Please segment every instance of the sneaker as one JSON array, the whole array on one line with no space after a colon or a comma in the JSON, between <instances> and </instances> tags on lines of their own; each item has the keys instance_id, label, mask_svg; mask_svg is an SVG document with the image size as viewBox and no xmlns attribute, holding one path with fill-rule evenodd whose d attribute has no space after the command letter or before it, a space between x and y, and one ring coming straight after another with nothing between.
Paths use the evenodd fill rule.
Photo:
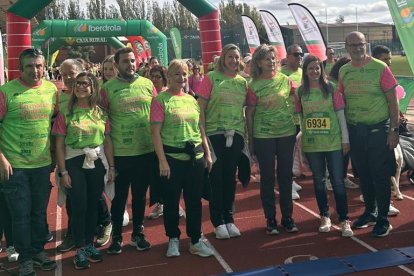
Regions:
<instances>
[{"instance_id":1,"label":"sneaker","mask_svg":"<svg viewBox=\"0 0 414 276\"><path fill-rule=\"evenodd\" d=\"M179 205L179 215L180 217L184 217L186 214L185 210Z\"/></svg>"},{"instance_id":2,"label":"sneaker","mask_svg":"<svg viewBox=\"0 0 414 276\"><path fill-rule=\"evenodd\" d=\"M75 269L80 270L84 269L88 269L90 266L89 260L88 260L86 255L85 248L81 248L76 251L76 254L73 260L74 266L75 264Z\"/></svg>"},{"instance_id":3,"label":"sneaker","mask_svg":"<svg viewBox=\"0 0 414 276\"><path fill-rule=\"evenodd\" d=\"M360 216L357 220L353 222L352 227L355 228L359 229L366 228L368 227L376 224L376 217L373 215L364 213L364 214Z\"/></svg>"},{"instance_id":4,"label":"sneaker","mask_svg":"<svg viewBox=\"0 0 414 276\"><path fill-rule=\"evenodd\" d=\"M321 216L320 219L320 224L319 229L318 227L319 232L326 233L330 231L332 225L331 222L330 218L325 216Z\"/></svg>"},{"instance_id":5,"label":"sneaker","mask_svg":"<svg viewBox=\"0 0 414 276\"><path fill-rule=\"evenodd\" d=\"M35 267L37 267L44 271L49 271L55 269L56 267L57 266L55 261L50 259L44 251L43 251L39 253L32 258L34 268Z\"/></svg>"},{"instance_id":6,"label":"sneaker","mask_svg":"<svg viewBox=\"0 0 414 276\"><path fill-rule=\"evenodd\" d=\"M95 247L92 243L88 245L84 248L84 250L87 258L90 262L95 263L102 262L103 260L102 256L99 250L95 248Z\"/></svg>"},{"instance_id":7,"label":"sneaker","mask_svg":"<svg viewBox=\"0 0 414 276\"><path fill-rule=\"evenodd\" d=\"M52 233L51 232L48 232L47 236L46 234L46 241L49 242L53 241L54 237Z\"/></svg>"},{"instance_id":8,"label":"sneaker","mask_svg":"<svg viewBox=\"0 0 414 276\"><path fill-rule=\"evenodd\" d=\"M195 254L200 256L201 257L209 257L215 254L214 253L201 239L201 237L198 242L196 244L192 244L190 241L190 246L189 251L191 254Z\"/></svg>"},{"instance_id":9,"label":"sneaker","mask_svg":"<svg viewBox=\"0 0 414 276\"><path fill-rule=\"evenodd\" d=\"M292 199L295 200L301 199L300 198L300 196L297 191L293 189L293 186L292 189Z\"/></svg>"},{"instance_id":10,"label":"sneaker","mask_svg":"<svg viewBox=\"0 0 414 276\"><path fill-rule=\"evenodd\" d=\"M127 210L125 209L123 217L123 221L122 226L124 227L128 225L129 223L129 215Z\"/></svg>"},{"instance_id":11,"label":"sneaker","mask_svg":"<svg viewBox=\"0 0 414 276\"><path fill-rule=\"evenodd\" d=\"M156 205L151 212L148 217L150 219L156 219L163 215L163 204L157 203Z\"/></svg>"},{"instance_id":12,"label":"sneaker","mask_svg":"<svg viewBox=\"0 0 414 276\"><path fill-rule=\"evenodd\" d=\"M56 247L56 250L60 252L67 252L71 250L75 247L75 243L72 236L70 235L66 235L63 241L60 245Z\"/></svg>"},{"instance_id":13,"label":"sneaker","mask_svg":"<svg viewBox=\"0 0 414 276\"><path fill-rule=\"evenodd\" d=\"M168 247L166 255L168 257L176 257L180 256L179 247L179 239L177 238L171 238L169 241Z\"/></svg>"},{"instance_id":14,"label":"sneaker","mask_svg":"<svg viewBox=\"0 0 414 276\"><path fill-rule=\"evenodd\" d=\"M106 251L107 254L112 255L118 254L122 253L122 241L120 240L113 239L111 244Z\"/></svg>"},{"instance_id":15,"label":"sneaker","mask_svg":"<svg viewBox=\"0 0 414 276\"><path fill-rule=\"evenodd\" d=\"M378 221L374 227L372 232L374 236L375 237L384 237L388 235L393 228L391 224L387 221L389 220L380 220L382 221Z\"/></svg>"},{"instance_id":16,"label":"sneaker","mask_svg":"<svg viewBox=\"0 0 414 276\"><path fill-rule=\"evenodd\" d=\"M8 262L16 262L18 259L19 254L16 252L14 247L12 246L10 246L6 248L6 253L8 260Z\"/></svg>"},{"instance_id":17,"label":"sneaker","mask_svg":"<svg viewBox=\"0 0 414 276\"><path fill-rule=\"evenodd\" d=\"M391 204L390 203L388 214L388 216L396 216L401 212L398 209Z\"/></svg>"},{"instance_id":18,"label":"sneaker","mask_svg":"<svg viewBox=\"0 0 414 276\"><path fill-rule=\"evenodd\" d=\"M349 220L345 220L340 223L341 233L342 237L351 237L353 236L353 232L350 225L350 221Z\"/></svg>"},{"instance_id":19,"label":"sneaker","mask_svg":"<svg viewBox=\"0 0 414 276\"><path fill-rule=\"evenodd\" d=\"M277 228L277 224L275 219L267 219L266 233L269 235L278 235L279 233L279 232Z\"/></svg>"},{"instance_id":20,"label":"sneaker","mask_svg":"<svg viewBox=\"0 0 414 276\"><path fill-rule=\"evenodd\" d=\"M32 260L28 260L19 264L19 275L22 276L35 276L36 274L36 273L33 266L33 262Z\"/></svg>"},{"instance_id":21,"label":"sneaker","mask_svg":"<svg viewBox=\"0 0 414 276\"><path fill-rule=\"evenodd\" d=\"M359 196L360 201L364 203L364 198L362 194Z\"/></svg>"},{"instance_id":22,"label":"sneaker","mask_svg":"<svg viewBox=\"0 0 414 276\"><path fill-rule=\"evenodd\" d=\"M332 184L329 178L326 178L326 189L329 191L333 191Z\"/></svg>"},{"instance_id":23,"label":"sneaker","mask_svg":"<svg viewBox=\"0 0 414 276\"><path fill-rule=\"evenodd\" d=\"M344 180L345 188L352 189L358 189L359 187L359 185L350 180L347 176L345 179L344 177Z\"/></svg>"},{"instance_id":24,"label":"sneaker","mask_svg":"<svg viewBox=\"0 0 414 276\"><path fill-rule=\"evenodd\" d=\"M141 233L137 235L132 237L130 243L128 243L132 246L135 246L138 251L146 251L150 249L151 247L150 243L146 240L144 234Z\"/></svg>"},{"instance_id":25,"label":"sneaker","mask_svg":"<svg viewBox=\"0 0 414 276\"><path fill-rule=\"evenodd\" d=\"M241 236L240 230L236 227L234 223L227 223L226 226L228 233L230 238L238 237Z\"/></svg>"},{"instance_id":26,"label":"sneaker","mask_svg":"<svg viewBox=\"0 0 414 276\"><path fill-rule=\"evenodd\" d=\"M282 219L281 223L284 228L286 232L291 233L298 232L299 230L294 221L292 218L282 218Z\"/></svg>"},{"instance_id":27,"label":"sneaker","mask_svg":"<svg viewBox=\"0 0 414 276\"><path fill-rule=\"evenodd\" d=\"M99 234L96 241L96 245L99 247L105 246L109 241L112 233L112 223L109 223L107 226L103 227L102 231Z\"/></svg>"},{"instance_id":28,"label":"sneaker","mask_svg":"<svg viewBox=\"0 0 414 276\"><path fill-rule=\"evenodd\" d=\"M217 226L214 231L217 239L229 239L230 237L229 233L227 229L226 225L222 224L222 225Z\"/></svg>"},{"instance_id":29,"label":"sneaker","mask_svg":"<svg viewBox=\"0 0 414 276\"><path fill-rule=\"evenodd\" d=\"M293 180L292 183L292 189L296 191L298 191L302 190L302 186L301 186Z\"/></svg>"}]
</instances>

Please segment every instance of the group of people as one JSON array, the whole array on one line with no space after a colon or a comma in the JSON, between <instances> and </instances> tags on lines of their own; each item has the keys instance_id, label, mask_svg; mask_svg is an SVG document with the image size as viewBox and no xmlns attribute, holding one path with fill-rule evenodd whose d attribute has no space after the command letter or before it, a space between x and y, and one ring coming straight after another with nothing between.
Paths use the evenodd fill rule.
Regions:
<instances>
[{"instance_id":1,"label":"group of people","mask_svg":"<svg viewBox=\"0 0 414 276\"><path fill-rule=\"evenodd\" d=\"M204 257L212 256L214 252L201 238L202 196L208 189L210 218L217 239L237 238L242 235L234 220L234 208L237 170L242 170L241 160L246 156L256 158L260 168L260 196L266 221L265 230L268 235L279 235L280 229L276 215L275 182L279 184L280 224L286 233L299 232L293 217L292 186L293 153L298 133L302 135L302 147L312 171L315 194L320 214L320 232L330 232L331 224L326 188L328 169L343 237L353 236L349 218L345 184L344 155L349 152L357 170L365 206L363 214L352 223L352 228L363 228L374 224L373 235L379 238L388 235L392 228L387 218L391 193L390 178L395 170L394 148L398 145L398 101L395 90L397 82L386 64L368 55L364 34L352 31L345 39L350 61L337 70L337 82L327 78L323 61L312 55L305 57L299 44L287 48L287 64L280 69L275 47L263 44L251 56L245 57L248 69L241 74L242 58L240 49L234 44L226 44L216 59L214 69L203 76L195 65L191 79L188 64L182 60L172 60L167 69L156 63L148 71L148 78L137 74L136 58L131 48L122 48L103 62L103 77L100 81L76 60L70 59L62 63L61 70L66 89L61 91L44 78L45 58L37 49L26 49L19 56L21 77L0 87L0 172L1 192L9 212L12 230L7 241L19 255L20 275L36 275L34 267L52 271L57 264L43 252L48 232L46 211L50 194L50 173L56 164L56 181L66 200L69 221L65 240L60 246L60 251L77 250L73 262L76 269L88 269L91 263L100 262L104 259L97 248L112 240L106 254L122 254L123 239L122 230L129 189L132 195L133 228L129 244L139 251L149 250L152 246L145 236L144 221L147 190L151 188L151 203L158 203L150 216L155 218L162 214L168 243L166 257L180 257L180 198L183 193L186 216L186 234L190 238L189 253ZM104 189L110 200L110 209L103 195ZM96 228L100 230L95 244Z\"/></svg>"}]
</instances>

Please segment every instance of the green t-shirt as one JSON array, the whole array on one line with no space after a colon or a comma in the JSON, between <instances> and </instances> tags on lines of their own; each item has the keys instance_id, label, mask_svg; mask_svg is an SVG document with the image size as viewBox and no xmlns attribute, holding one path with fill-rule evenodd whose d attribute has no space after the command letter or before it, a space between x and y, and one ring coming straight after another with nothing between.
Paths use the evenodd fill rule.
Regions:
<instances>
[{"instance_id":1,"label":"green t-shirt","mask_svg":"<svg viewBox=\"0 0 414 276\"><path fill-rule=\"evenodd\" d=\"M0 149L11 164L13 168L40 168L51 164L50 147L50 136L51 120L56 103L57 87L52 83L43 79L38 87L29 87L21 83L19 79L15 79L0 87L0 92L4 95L7 111L2 121L2 130L0 133Z\"/></svg>"},{"instance_id":2,"label":"green t-shirt","mask_svg":"<svg viewBox=\"0 0 414 276\"><path fill-rule=\"evenodd\" d=\"M341 133L339 125L339 122L334 109L332 93L334 90L334 85L332 84L332 88L327 98L323 97L323 92L319 89L310 89L309 95L303 96L301 90L301 86L298 91L302 108L302 114L303 152L324 152L340 150L341 148Z\"/></svg>"},{"instance_id":3,"label":"green t-shirt","mask_svg":"<svg viewBox=\"0 0 414 276\"><path fill-rule=\"evenodd\" d=\"M206 134L208 135L229 130L234 130L238 133L244 136L245 130L243 111L243 107L245 102L247 91L247 82L242 76L238 75L235 77L229 77L217 71L213 71L208 73L207 77L211 80L212 85L212 89L205 116L206 126Z\"/></svg>"},{"instance_id":4,"label":"green t-shirt","mask_svg":"<svg viewBox=\"0 0 414 276\"><path fill-rule=\"evenodd\" d=\"M389 118L389 114L388 103L386 98L386 94L382 91L381 84L381 76L387 65L379 60L371 59L371 61L362 67L356 67L349 63L341 67L339 75L343 85L345 98L346 102L345 115L347 122L354 125L358 123L369 125L373 125Z\"/></svg>"},{"instance_id":5,"label":"green t-shirt","mask_svg":"<svg viewBox=\"0 0 414 276\"><path fill-rule=\"evenodd\" d=\"M324 70L325 68L325 73L328 77L330 73L332 68L335 63L336 62L330 63L326 62L325 66Z\"/></svg>"},{"instance_id":6,"label":"green t-shirt","mask_svg":"<svg viewBox=\"0 0 414 276\"><path fill-rule=\"evenodd\" d=\"M94 148L99 146L103 144L105 137L105 129L106 117L103 112L100 108L93 110L89 108L75 107L71 116L68 111L64 115L67 132L65 139L65 144L69 146L74 149L82 149L87 147Z\"/></svg>"},{"instance_id":7,"label":"green t-shirt","mask_svg":"<svg viewBox=\"0 0 414 276\"><path fill-rule=\"evenodd\" d=\"M250 84L251 91L255 94L257 99L254 120L253 136L256 138L276 138L294 135L296 131L293 109L290 105L292 104L290 97L291 88L289 79L286 75L279 73L271 79L253 80Z\"/></svg>"},{"instance_id":8,"label":"green t-shirt","mask_svg":"<svg viewBox=\"0 0 414 276\"><path fill-rule=\"evenodd\" d=\"M59 102L58 106L59 108L59 112L63 114L67 111L68 107L69 99L70 101L71 95L68 93L66 93L62 91L61 92L59 95Z\"/></svg>"},{"instance_id":9,"label":"green t-shirt","mask_svg":"<svg viewBox=\"0 0 414 276\"><path fill-rule=\"evenodd\" d=\"M196 147L202 143L201 134L199 125L200 109L196 100L191 96L187 94L178 96L179 95L172 95L166 91L161 93L155 99L160 103L164 110L164 121L161 128L161 137L164 145L179 148L184 148L187 141L192 141ZM167 155L180 160L189 160L190 156L184 153L180 153L176 154L166 153ZM197 154L196 158L203 158L203 153Z\"/></svg>"},{"instance_id":10,"label":"green t-shirt","mask_svg":"<svg viewBox=\"0 0 414 276\"><path fill-rule=\"evenodd\" d=\"M302 68L299 67L297 71L291 71L291 70L286 67L288 66L283 66L282 65L281 72L287 76L295 83L296 87L300 86L302 81Z\"/></svg>"},{"instance_id":11,"label":"green t-shirt","mask_svg":"<svg viewBox=\"0 0 414 276\"><path fill-rule=\"evenodd\" d=\"M108 113L111 124L111 135L114 151L114 156L132 156L145 154L154 151L154 147L151 139L149 113L150 115L150 107L153 95L153 83L148 79L143 77L139 77L130 83L122 80L118 78L114 78L105 83L102 88L107 94L109 108Z\"/></svg>"}]
</instances>

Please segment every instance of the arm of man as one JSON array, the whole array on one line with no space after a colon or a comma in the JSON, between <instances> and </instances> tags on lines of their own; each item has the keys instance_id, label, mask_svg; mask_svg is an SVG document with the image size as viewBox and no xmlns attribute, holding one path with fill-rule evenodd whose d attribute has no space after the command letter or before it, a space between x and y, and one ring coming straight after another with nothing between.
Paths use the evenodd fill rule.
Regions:
<instances>
[{"instance_id":1,"label":"arm of man","mask_svg":"<svg viewBox=\"0 0 414 276\"><path fill-rule=\"evenodd\" d=\"M7 181L9 180L11 174L12 176L13 174L13 170L11 165L7 159L2 152L0 147L0 182ZM0 91L0 122L2 122L5 115L7 111L5 98L4 94Z\"/></svg>"}]
</instances>

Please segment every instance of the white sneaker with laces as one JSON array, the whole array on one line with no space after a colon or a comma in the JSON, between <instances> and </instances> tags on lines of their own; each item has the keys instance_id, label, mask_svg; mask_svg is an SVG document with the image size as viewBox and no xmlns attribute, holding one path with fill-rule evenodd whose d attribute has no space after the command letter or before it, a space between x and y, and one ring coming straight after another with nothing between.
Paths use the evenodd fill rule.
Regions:
<instances>
[{"instance_id":1,"label":"white sneaker with laces","mask_svg":"<svg viewBox=\"0 0 414 276\"><path fill-rule=\"evenodd\" d=\"M169 241L169 243L166 255L168 257L176 257L180 256L179 247L179 239L177 238L171 238Z\"/></svg>"},{"instance_id":2,"label":"white sneaker with laces","mask_svg":"<svg viewBox=\"0 0 414 276\"><path fill-rule=\"evenodd\" d=\"M302 190L302 186L301 186L296 182L293 180L292 183L292 189L296 191L298 191Z\"/></svg>"},{"instance_id":3,"label":"white sneaker with laces","mask_svg":"<svg viewBox=\"0 0 414 276\"><path fill-rule=\"evenodd\" d=\"M321 216L320 221L321 222L320 226L318 230L319 230L319 232L325 233L329 232L332 225L331 226L331 221L329 217Z\"/></svg>"},{"instance_id":4,"label":"white sneaker with laces","mask_svg":"<svg viewBox=\"0 0 414 276\"><path fill-rule=\"evenodd\" d=\"M292 189L292 199L295 200L301 199L300 198L300 196L297 191L293 189L293 186Z\"/></svg>"},{"instance_id":5,"label":"white sneaker with laces","mask_svg":"<svg viewBox=\"0 0 414 276\"><path fill-rule=\"evenodd\" d=\"M156 219L163 215L163 204L157 203L155 207L154 207L152 211L149 215L148 218L151 219Z\"/></svg>"},{"instance_id":6,"label":"white sneaker with laces","mask_svg":"<svg viewBox=\"0 0 414 276\"><path fill-rule=\"evenodd\" d=\"M123 224L122 224L124 227L128 225L129 223L129 215L127 210L125 209L123 217Z\"/></svg>"},{"instance_id":7,"label":"white sneaker with laces","mask_svg":"<svg viewBox=\"0 0 414 276\"><path fill-rule=\"evenodd\" d=\"M355 189L359 188L359 185L358 185L352 181L347 177L345 178L344 179L345 188L351 189Z\"/></svg>"},{"instance_id":8,"label":"white sneaker with laces","mask_svg":"<svg viewBox=\"0 0 414 276\"><path fill-rule=\"evenodd\" d=\"M214 231L217 239L229 239L230 237L229 233L226 227L227 226L223 224L218 226L217 226Z\"/></svg>"},{"instance_id":9,"label":"white sneaker with laces","mask_svg":"<svg viewBox=\"0 0 414 276\"><path fill-rule=\"evenodd\" d=\"M353 232L351 228L350 222L349 220L345 220L345 221L340 222L341 232L342 237L351 237L353 236Z\"/></svg>"},{"instance_id":10,"label":"white sneaker with laces","mask_svg":"<svg viewBox=\"0 0 414 276\"><path fill-rule=\"evenodd\" d=\"M20 254L16 252L14 247L12 246L10 246L6 248L6 253L8 260L8 262L16 262L18 259L19 255Z\"/></svg>"},{"instance_id":11,"label":"white sneaker with laces","mask_svg":"<svg viewBox=\"0 0 414 276\"><path fill-rule=\"evenodd\" d=\"M227 223L226 226L228 232L230 237L232 238L241 236L240 230L236 227L234 223Z\"/></svg>"},{"instance_id":12,"label":"white sneaker with laces","mask_svg":"<svg viewBox=\"0 0 414 276\"><path fill-rule=\"evenodd\" d=\"M390 203L388 214L388 216L396 216L401 212L398 209L391 204Z\"/></svg>"},{"instance_id":13,"label":"white sneaker with laces","mask_svg":"<svg viewBox=\"0 0 414 276\"><path fill-rule=\"evenodd\" d=\"M190 241L190 246L189 251L191 254L195 254L200 256L201 257L209 257L215 254L214 253L206 244L205 244L201 238L200 238L198 242L196 244L192 244Z\"/></svg>"},{"instance_id":14,"label":"white sneaker with laces","mask_svg":"<svg viewBox=\"0 0 414 276\"><path fill-rule=\"evenodd\" d=\"M182 205L179 205L179 215L180 217L184 217L186 214L185 210L180 206Z\"/></svg>"}]
</instances>

